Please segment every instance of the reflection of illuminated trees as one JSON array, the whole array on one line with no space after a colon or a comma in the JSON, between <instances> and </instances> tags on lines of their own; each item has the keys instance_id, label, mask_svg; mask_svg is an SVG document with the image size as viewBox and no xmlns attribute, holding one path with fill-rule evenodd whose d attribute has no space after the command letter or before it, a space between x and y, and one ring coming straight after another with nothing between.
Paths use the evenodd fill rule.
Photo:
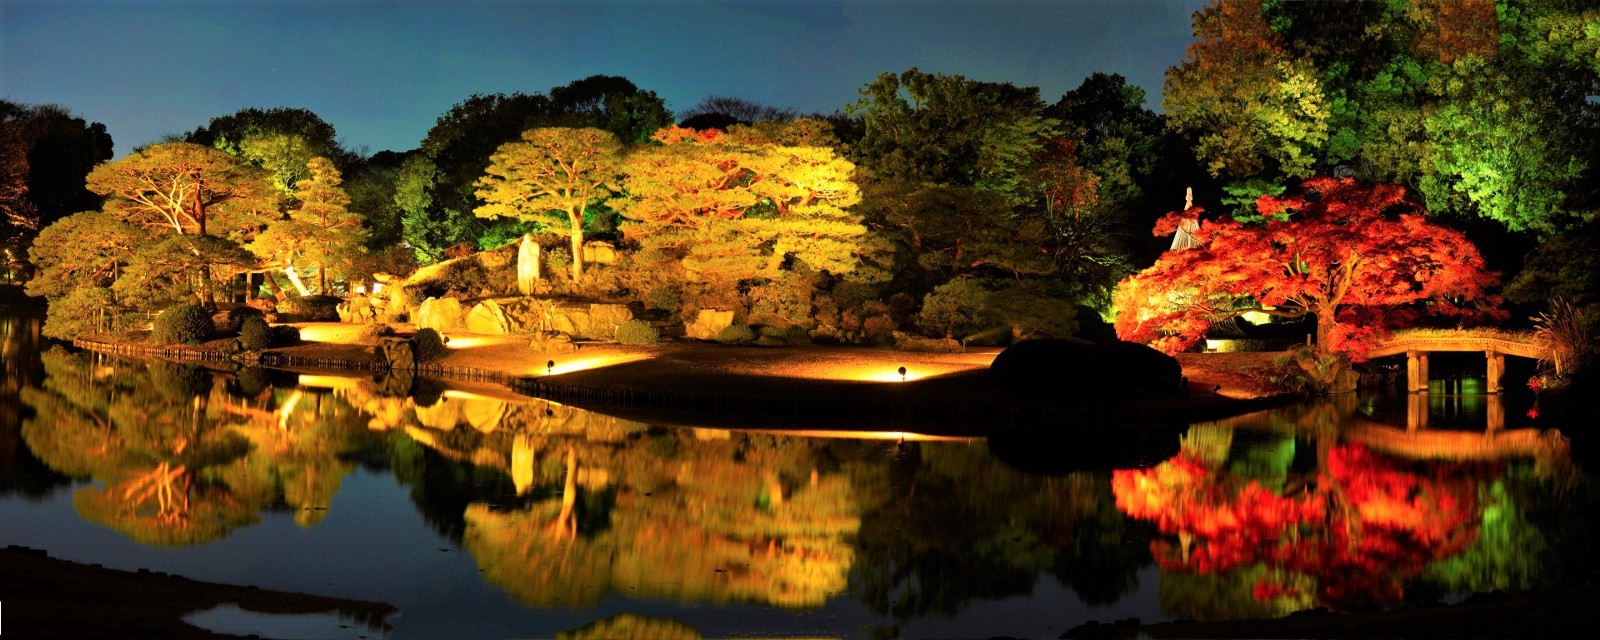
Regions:
<instances>
[{"instance_id":1,"label":"reflection of illuminated trees","mask_svg":"<svg viewBox=\"0 0 1600 640\"><path fill-rule=\"evenodd\" d=\"M1407 583L1422 577L1431 565L1435 574L1458 561L1486 567L1492 565L1465 559L1463 552L1483 543L1481 526L1502 501L1480 504L1477 476L1491 467L1445 463L1407 464L1379 456L1359 445L1341 444L1323 448L1315 471L1305 475L1288 470L1293 451L1284 454L1284 440L1272 440L1235 454L1226 467L1203 462L1189 451L1151 469L1116 472L1112 483L1118 506L1132 517L1152 521L1168 538L1155 541L1151 549L1164 570L1162 597L1169 614L1206 619L1278 615L1320 604L1346 608L1400 602Z\"/></svg>"},{"instance_id":2,"label":"reflection of illuminated trees","mask_svg":"<svg viewBox=\"0 0 1600 640\"><path fill-rule=\"evenodd\" d=\"M1059 579L1089 602L1110 603L1137 587L1137 570L1150 562L1146 549L1126 541L1148 535L1109 504L1109 488L1104 475L1080 473L1061 478L1040 478L1003 467L982 447L901 444L888 468L864 464L861 472L878 476L861 478L862 485L879 487L881 503L863 521L853 593L875 613L890 614L900 621L932 613L954 615L973 600L1030 594L1043 571L1055 571Z\"/></svg>"},{"instance_id":3,"label":"reflection of illuminated trees","mask_svg":"<svg viewBox=\"0 0 1600 640\"><path fill-rule=\"evenodd\" d=\"M487 577L526 603L577 606L594 602L611 589L629 588L631 594L716 602L749 601L791 606L820 606L829 595L843 591L854 554L844 538L860 526L848 477L818 471L817 451L806 440L740 435L725 439L697 439L692 432L679 430L651 436L621 449L611 443L560 437L519 437L517 460L527 464L533 495L552 495L520 509L496 510L478 503L467 507L464 546L475 554Z\"/></svg>"},{"instance_id":4,"label":"reflection of illuminated trees","mask_svg":"<svg viewBox=\"0 0 1600 640\"><path fill-rule=\"evenodd\" d=\"M234 527L255 523L258 511L281 501L299 509L296 519L303 527L319 520L349 465L338 457L356 448L344 427L360 415L330 397L295 401L301 392L260 389L255 396L237 397L209 371L194 366L152 361L143 369L127 363L76 356L57 350L42 355L47 375L40 387L24 390L24 399L36 414L22 429L33 451L52 468L74 476L94 478L100 486L80 489L73 501L82 516L147 544L177 545L198 543L221 537ZM291 398L279 405L279 394Z\"/></svg>"}]
</instances>

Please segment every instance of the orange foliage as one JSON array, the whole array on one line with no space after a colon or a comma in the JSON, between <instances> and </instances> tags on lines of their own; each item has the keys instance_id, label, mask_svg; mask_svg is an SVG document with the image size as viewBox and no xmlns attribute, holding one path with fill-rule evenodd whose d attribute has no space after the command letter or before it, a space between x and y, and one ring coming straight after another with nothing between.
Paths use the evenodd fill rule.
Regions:
<instances>
[{"instance_id":1,"label":"orange foliage","mask_svg":"<svg viewBox=\"0 0 1600 640\"><path fill-rule=\"evenodd\" d=\"M684 142L696 142L709 143L719 141L724 133L718 129L705 129L701 130L674 125L657 130L650 138L655 141L665 145L677 144Z\"/></svg>"},{"instance_id":2,"label":"orange foliage","mask_svg":"<svg viewBox=\"0 0 1600 640\"><path fill-rule=\"evenodd\" d=\"M1123 340L1146 342L1171 353L1200 341L1212 323L1255 310L1283 317L1317 316L1317 347L1323 352L1343 353L1359 361L1370 342L1382 337L1389 328L1416 325L1426 316L1499 320L1505 314L1494 310L1500 299L1487 290L1498 282L1473 244L1462 233L1430 222L1399 185L1360 186L1353 181L1322 177L1306 180L1301 194L1281 197L1263 196L1256 205L1266 224L1248 224L1229 219L1202 221L1195 235L1203 246L1166 253L1151 267L1122 281L1116 293L1116 331ZM1170 232L1202 211L1196 208L1170 214L1156 225L1157 233Z\"/></svg>"}]
</instances>

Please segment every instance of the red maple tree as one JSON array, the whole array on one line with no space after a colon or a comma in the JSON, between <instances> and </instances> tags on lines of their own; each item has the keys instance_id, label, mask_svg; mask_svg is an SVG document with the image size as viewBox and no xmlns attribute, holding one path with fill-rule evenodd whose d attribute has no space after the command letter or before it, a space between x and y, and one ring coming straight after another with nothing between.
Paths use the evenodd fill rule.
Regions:
<instances>
[{"instance_id":1,"label":"red maple tree","mask_svg":"<svg viewBox=\"0 0 1600 640\"><path fill-rule=\"evenodd\" d=\"M1367 344L1384 336L1389 328L1416 325L1426 316L1499 320L1498 297L1487 290L1498 283L1498 275L1488 271L1476 247L1462 233L1428 221L1422 208L1408 200L1399 185L1360 186L1352 180L1320 177L1304 181L1301 194L1281 197L1263 196L1256 205L1266 224L1246 223L1228 219L1202 221L1195 235L1202 244L1196 248L1167 252L1153 266L1122 281L1116 293L1116 332L1122 340L1145 342L1170 353L1180 351L1201 340L1212 323L1254 311L1282 317L1316 316L1317 355L1340 354L1360 361ZM1155 235L1173 234L1182 222L1200 216L1202 208L1169 214L1156 224Z\"/></svg>"}]
</instances>

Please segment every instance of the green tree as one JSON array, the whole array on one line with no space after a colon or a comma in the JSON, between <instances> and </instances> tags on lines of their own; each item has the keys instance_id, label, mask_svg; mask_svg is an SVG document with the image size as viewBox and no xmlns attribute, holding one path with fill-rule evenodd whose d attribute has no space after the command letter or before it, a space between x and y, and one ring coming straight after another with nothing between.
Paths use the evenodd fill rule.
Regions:
<instances>
[{"instance_id":1,"label":"green tree","mask_svg":"<svg viewBox=\"0 0 1600 640\"><path fill-rule=\"evenodd\" d=\"M885 73L859 91L862 98L846 107L850 114L862 119L865 134L851 146L852 159L870 171L877 179L969 185L997 193L1013 203L1025 198L1020 191L1031 159L1042 149L1043 141L1056 133L1057 122L1042 115L1044 106L1036 88L1020 88L1010 84L972 81L961 76L926 73L913 68L899 74Z\"/></svg>"},{"instance_id":2,"label":"green tree","mask_svg":"<svg viewBox=\"0 0 1600 640\"><path fill-rule=\"evenodd\" d=\"M573 128L592 127L608 131L621 141L629 144L646 142L656 130L673 124L672 114L665 108L665 102L652 91L642 90L626 78L618 76L593 75L550 90L550 103L556 117L550 124Z\"/></svg>"},{"instance_id":3,"label":"green tree","mask_svg":"<svg viewBox=\"0 0 1600 640\"><path fill-rule=\"evenodd\" d=\"M1328 135L1328 109L1317 73L1307 61L1288 56L1278 35L1270 29L1259 0L1215 0L1194 17L1195 42L1190 45L1185 62L1167 71L1163 105L1173 128L1197 137L1196 153L1214 176L1234 180L1265 176L1271 179L1307 177L1315 170Z\"/></svg>"},{"instance_id":4,"label":"green tree","mask_svg":"<svg viewBox=\"0 0 1600 640\"><path fill-rule=\"evenodd\" d=\"M303 108L278 107L268 109L248 108L229 115L212 118L208 124L183 135L183 141L214 148L244 158L274 174L276 186L287 194L305 174L305 164L312 157L327 157L342 167L354 160L353 154L344 151L339 145L335 128L313 112Z\"/></svg>"},{"instance_id":5,"label":"green tree","mask_svg":"<svg viewBox=\"0 0 1600 640\"><path fill-rule=\"evenodd\" d=\"M361 251L365 238L361 215L348 209L350 199L341 186L342 180L340 173L330 160L318 157L306 163L309 177L297 183L294 196L300 205L288 211L287 217L271 222L251 245L252 250L266 260L292 265L297 258L316 266L321 294L329 294L327 274L331 269L340 275L348 275L349 268Z\"/></svg>"},{"instance_id":6,"label":"green tree","mask_svg":"<svg viewBox=\"0 0 1600 640\"><path fill-rule=\"evenodd\" d=\"M522 132L523 141L503 144L491 157L485 176L479 179L477 195L485 204L475 209L475 214L484 218L507 217L541 223L543 227L569 237L572 253L571 266L574 283L582 279L585 211L614 191L621 157L621 146L610 132L598 129L542 128Z\"/></svg>"}]
</instances>

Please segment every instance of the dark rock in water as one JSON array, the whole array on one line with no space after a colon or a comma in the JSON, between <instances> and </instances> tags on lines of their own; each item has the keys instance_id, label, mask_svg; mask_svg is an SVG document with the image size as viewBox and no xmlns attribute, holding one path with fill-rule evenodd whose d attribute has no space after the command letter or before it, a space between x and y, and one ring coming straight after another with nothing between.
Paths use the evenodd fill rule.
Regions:
<instances>
[{"instance_id":1,"label":"dark rock in water","mask_svg":"<svg viewBox=\"0 0 1600 640\"><path fill-rule=\"evenodd\" d=\"M1068 403L1099 403L1142 397L1172 396L1179 393L1183 369L1176 359L1143 345L1127 342L1091 343L1074 340L1045 339L1024 341L1002 351L990 365L990 376L998 385L1015 392Z\"/></svg>"},{"instance_id":2,"label":"dark rock in water","mask_svg":"<svg viewBox=\"0 0 1600 640\"><path fill-rule=\"evenodd\" d=\"M988 441L990 452L1006 466L1034 475L1061 476L1080 471L1103 471L1146 468L1167 460L1179 453L1183 426L1166 427L1140 427L1125 429L1072 429L1054 428L1015 430L993 435Z\"/></svg>"}]
</instances>

